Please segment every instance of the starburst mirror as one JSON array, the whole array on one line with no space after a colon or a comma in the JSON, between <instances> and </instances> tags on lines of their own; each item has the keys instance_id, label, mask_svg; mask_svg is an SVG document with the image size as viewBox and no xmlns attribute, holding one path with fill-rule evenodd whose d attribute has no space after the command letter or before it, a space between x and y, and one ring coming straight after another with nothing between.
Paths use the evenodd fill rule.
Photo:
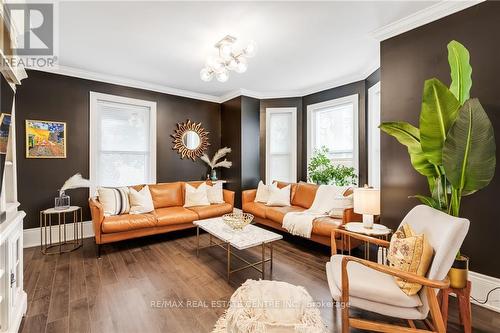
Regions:
<instances>
[{"instance_id":1,"label":"starburst mirror","mask_svg":"<svg viewBox=\"0 0 500 333\"><path fill-rule=\"evenodd\" d=\"M201 125L201 123L195 123L188 119L186 122L178 123L177 127L172 135L173 141L173 150L177 150L183 160L186 156L194 161L197 157L200 157L210 144L208 141L208 133Z\"/></svg>"}]
</instances>

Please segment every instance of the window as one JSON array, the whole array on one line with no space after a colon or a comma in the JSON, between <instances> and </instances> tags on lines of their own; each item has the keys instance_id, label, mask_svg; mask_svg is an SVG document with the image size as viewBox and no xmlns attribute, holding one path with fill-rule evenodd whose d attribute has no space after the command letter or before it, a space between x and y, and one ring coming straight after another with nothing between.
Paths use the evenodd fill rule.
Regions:
<instances>
[{"instance_id":1,"label":"window","mask_svg":"<svg viewBox=\"0 0 500 333\"><path fill-rule=\"evenodd\" d=\"M372 86L368 91L368 167L368 184L376 188L380 188L380 130L378 127L380 124L380 82Z\"/></svg>"},{"instance_id":2,"label":"window","mask_svg":"<svg viewBox=\"0 0 500 333\"><path fill-rule=\"evenodd\" d=\"M266 108L266 184L275 180L289 182L297 182L297 128L296 124L297 114L296 108Z\"/></svg>"},{"instance_id":3,"label":"window","mask_svg":"<svg viewBox=\"0 0 500 333\"><path fill-rule=\"evenodd\" d=\"M156 182L156 102L146 101L92 92L90 92L90 173L92 184L96 186L108 186L113 187ZM95 189L91 189L91 194L95 193Z\"/></svg>"},{"instance_id":4,"label":"window","mask_svg":"<svg viewBox=\"0 0 500 333\"><path fill-rule=\"evenodd\" d=\"M315 150L325 146L329 150L330 158L334 164L340 164L358 169L358 94L349 96L307 106L307 121L308 131L307 150L308 162L313 155Z\"/></svg>"}]
</instances>

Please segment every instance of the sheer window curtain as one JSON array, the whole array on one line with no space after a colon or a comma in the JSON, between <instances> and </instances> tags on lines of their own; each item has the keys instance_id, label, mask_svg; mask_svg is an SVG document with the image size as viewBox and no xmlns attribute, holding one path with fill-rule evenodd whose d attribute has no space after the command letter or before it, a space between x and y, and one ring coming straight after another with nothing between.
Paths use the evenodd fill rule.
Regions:
<instances>
[{"instance_id":1,"label":"sheer window curtain","mask_svg":"<svg viewBox=\"0 0 500 333\"><path fill-rule=\"evenodd\" d=\"M266 108L266 183L268 184L275 180L287 182L297 182L297 112L296 108Z\"/></svg>"},{"instance_id":2,"label":"sheer window curtain","mask_svg":"<svg viewBox=\"0 0 500 333\"><path fill-rule=\"evenodd\" d=\"M91 119L90 160L91 180L94 187L91 191L92 196L98 186L112 187L151 183L156 183L156 103L147 101L91 92Z\"/></svg>"},{"instance_id":3,"label":"sheer window curtain","mask_svg":"<svg viewBox=\"0 0 500 333\"><path fill-rule=\"evenodd\" d=\"M329 150L329 156L334 164L339 164L354 168L358 173L358 94L336 99L307 106L307 156L309 161L314 154L315 150L325 147Z\"/></svg>"}]
</instances>

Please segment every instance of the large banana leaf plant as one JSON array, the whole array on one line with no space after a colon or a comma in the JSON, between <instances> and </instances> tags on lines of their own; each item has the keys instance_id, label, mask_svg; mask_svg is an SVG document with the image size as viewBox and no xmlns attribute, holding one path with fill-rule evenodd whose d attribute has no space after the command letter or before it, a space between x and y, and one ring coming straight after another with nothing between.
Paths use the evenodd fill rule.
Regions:
<instances>
[{"instance_id":1,"label":"large banana leaf plant","mask_svg":"<svg viewBox=\"0 0 500 333\"><path fill-rule=\"evenodd\" d=\"M477 98L470 98L470 90L472 86L470 59L468 50L457 41L451 41L448 45L448 58L451 74L451 84L449 88L435 77L424 82L422 103L418 128L406 122L385 122L380 125L381 130L397 139L401 143L407 147L411 163L415 170L427 178L430 195L414 195L425 204L459 217L462 197L469 195L487 186L494 175L496 164L496 148L493 127L486 113Z\"/></svg>"}]
</instances>

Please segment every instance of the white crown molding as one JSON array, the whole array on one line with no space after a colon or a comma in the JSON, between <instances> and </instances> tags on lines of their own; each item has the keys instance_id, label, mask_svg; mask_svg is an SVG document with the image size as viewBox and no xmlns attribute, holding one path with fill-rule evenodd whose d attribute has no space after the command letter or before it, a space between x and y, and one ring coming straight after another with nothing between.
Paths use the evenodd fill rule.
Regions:
<instances>
[{"instance_id":1,"label":"white crown molding","mask_svg":"<svg viewBox=\"0 0 500 333\"><path fill-rule=\"evenodd\" d=\"M140 89L163 93L178 96L218 103L223 103L239 96L246 96L259 99L267 99L284 98L301 97L319 92L366 79L372 73L379 67L378 60L360 72L331 81L326 82L312 87L300 90L277 91L271 92L262 92L243 89L234 90L220 96L210 95L184 90L117 76L94 72L66 66L59 66L55 68L48 69L32 68L30 69L56 74L113 84Z\"/></svg>"},{"instance_id":2,"label":"white crown molding","mask_svg":"<svg viewBox=\"0 0 500 333\"><path fill-rule=\"evenodd\" d=\"M444 0L401 19L375 30L371 33L372 37L379 41L385 40L434 21L462 10L478 4L486 0Z\"/></svg>"},{"instance_id":3,"label":"white crown molding","mask_svg":"<svg viewBox=\"0 0 500 333\"><path fill-rule=\"evenodd\" d=\"M47 69L49 68L29 68L29 69L73 77L86 79L129 87L163 93L178 96L207 101L212 102L219 103L220 97L206 94L198 93L180 89L165 86L127 78L84 70L76 68L64 66L56 66L58 67Z\"/></svg>"},{"instance_id":4,"label":"white crown molding","mask_svg":"<svg viewBox=\"0 0 500 333\"><path fill-rule=\"evenodd\" d=\"M359 72L336 80L330 81L301 90L276 91L274 92L261 92L244 89L235 90L221 96L219 102L220 104L239 96L246 96L261 99L289 98L298 97L302 97L326 90L331 89L352 83L364 80L372 73L379 68L379 62L377 61L368 66L365 70Z\"/></svg>"}]
</instances>

